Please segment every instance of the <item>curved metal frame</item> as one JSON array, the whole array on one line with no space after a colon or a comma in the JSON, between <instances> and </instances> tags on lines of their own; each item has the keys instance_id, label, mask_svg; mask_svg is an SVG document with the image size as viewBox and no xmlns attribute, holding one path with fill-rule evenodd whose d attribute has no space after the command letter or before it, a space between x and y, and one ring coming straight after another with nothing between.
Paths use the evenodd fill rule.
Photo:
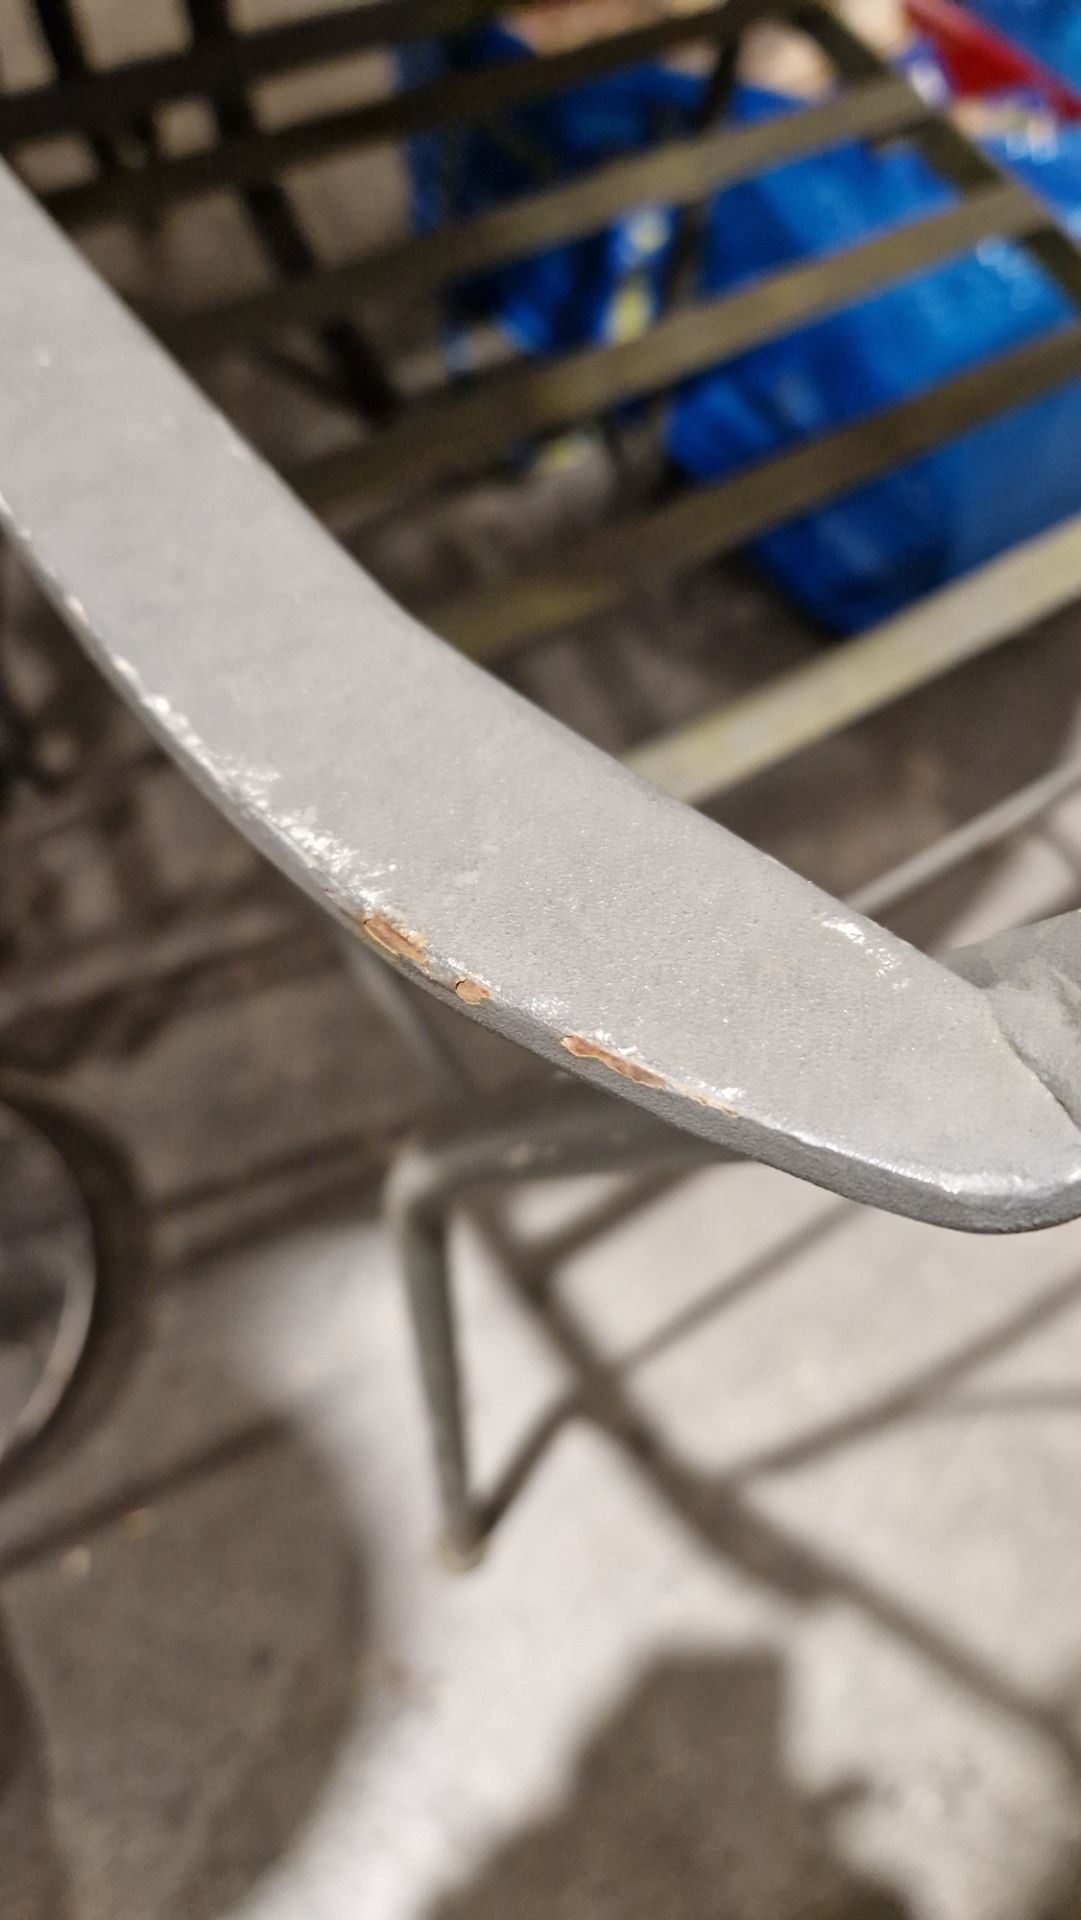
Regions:
<instances>
[{"instance_id":1,"label":"curved metal frame","mask_svg":"<svg viewBox=\"0 0 1081 1920\"><path fill-rule=\"evenodd\" d=\"M0 1350L7 1342L26 1357L25 1379L18 1375L18 1392L0 1396L0 1474L4 1474L11 1461L34 1445L52 1421L82 1363L90 1337L98 1285L98 1252L92 1214L70 1162L30 1115L4 1100L0 1105Z\"/></svg>"},{"instance_id":2,"label":"curved metal frame","mask_svg":"<svg viewBox=\"0 0 1081 1920\"><path fill-rule=\"evenodd\" d=\"M1043 1226L1081 1213L1081 1066L1072 1011L1081 976L1081 922L1074 916L945 968L646 783L514 695L423 629L373 584L139 327L6 170L0 173L0 488L3 521L83 645L202 787L293 879L400 968L481 1021L683 1129L861 1200L953 1226L996 1231Z\"/></svg>"}]
</instances>

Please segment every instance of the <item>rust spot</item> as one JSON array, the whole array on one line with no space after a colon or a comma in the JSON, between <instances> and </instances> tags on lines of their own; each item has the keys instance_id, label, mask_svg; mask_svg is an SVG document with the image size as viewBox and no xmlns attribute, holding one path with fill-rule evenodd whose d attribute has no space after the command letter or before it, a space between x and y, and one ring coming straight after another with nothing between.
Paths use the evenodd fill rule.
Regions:
<instances>
[{"instance_id":1,"label":"rust spot","mask_svg":"<svg viewBox=\"0 0 1081 1920\"><path fill-rule=\"evenodd\" d=\"M604 1066L624 1078L643 1085L667 1090L668 1084L662 1075L629 1059L604 1048L581 1036L570 1035L562 1037L561 1046L576 1058L594 1061Z\"/></svg>"},{"instance_id":2,"label":"rust spot","mask_svg":"<svg viewBox=\"0 0 1081 1920\"><path fill-rule=\"evenodd\" d=\"M385 951L407 961L425 972L428 968L428 955L426 946L418 936L401 929L384 916L370 915L362 918L360 927L366 936Z\"/></svg>"},{"instance_id":3,"label":"rust spot","mask_svg":"<svg viewBox=\"0 0 1081 1920\"><path fill-rule=\"evenodd\" d=\"M477 1005L491 998L490 990L478 981L467 978L461 978L454 983L454 992L461 1000L470 1005Z\"/></svg>"}]
</instances>

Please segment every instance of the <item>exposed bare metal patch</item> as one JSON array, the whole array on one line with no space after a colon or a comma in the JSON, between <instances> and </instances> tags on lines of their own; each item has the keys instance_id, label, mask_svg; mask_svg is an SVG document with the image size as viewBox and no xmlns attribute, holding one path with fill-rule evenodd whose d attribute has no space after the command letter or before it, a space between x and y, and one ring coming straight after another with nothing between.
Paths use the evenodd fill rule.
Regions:
<instances>
[{"instance_id":1,"label":"exposed bare metal patch","mask_svg":"<svg viewBox=\"0 0 1081 1920\"><path fill-rule=\"evenodd\" d=\"M664 1090L733 1119L740 1118L739 1107L704 1089L671 1083L661 1074L580 1035L568 1035L561 1039L561 1046L575 1057L596 1062L634 1083Z\"/></svg>"},{"instance_id":2,"label":"exposed bare metal patch","mask_svg":"<svg viewBox=\"0 0 1081 1920\"><path fill-rule=\"evenodd\" d=\"M668 1084L664 1077L650 1069L578 1035L568 1035L561 1039L561 1047L577 1058L593 1061L606 1067L622 1077L638 1084L667 1090Z\"/></svg>"},{"instance_id":3,"label":"exposed bare metal patch","mask_svg":"<svg viewBox=\"0 0 1081 1920\"><path fill-rule=\"evenodd\" d=\"M468 978L461 978L454 983L454 992L461 1000L470 1005L477 1005L491 998L490 990L478 981Z\"/></svg>"},{"instance_id":4,"label":"exposed bare metal patch","mask_svg":"<svg viewBox=\"0 0 1081 1920\"><path fill-rule=\"evenodd\" d=\"M733 1118L739 1118L739 1112L736 1107L700 1089L685 1087L678 1090L682 1095L695 1103Z\"/></svg>"},{"instance_id":5,"label":"exposed bare metal patch","mask_svg":"<svg viewBox=\"0 0 1081 1920\"><path fill-rule=\"evenodd\" d=\"M369 939L387 952L405 960L424 971L428 970L428 951L421 938L400 928L383 915L369 915L362 918L361 923L362 930Z\"/></svg>"}]
</instances>

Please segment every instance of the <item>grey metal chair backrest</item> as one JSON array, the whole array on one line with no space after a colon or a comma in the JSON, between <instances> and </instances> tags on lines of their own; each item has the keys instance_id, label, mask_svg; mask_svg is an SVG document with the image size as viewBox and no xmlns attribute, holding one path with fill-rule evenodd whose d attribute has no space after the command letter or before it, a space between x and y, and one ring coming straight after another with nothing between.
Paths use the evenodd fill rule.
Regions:
<instances>
[{"instance_id":1,"label":"grey metal chair backrest","mask_svg":"<svg viewBox=\"0 0 1081 1920\"><path fill-rule=\"evenodd\" d=\"M996 1231L1044 1225L1081 1213L1081 1073L1074 1006L1081 974L1081 923L1073 915L940 965L676 801L541 714L420 626L374 585L122 307L7 170L0 183L0 509L6 527L82 644L197 782L297 883L431 991L559 1064L647 1106L674 1125L869 1202L951 1225ZM1002 563L1003 594L1019 567L1037 570L1060 601L1078 590L1074 528ZM965 608L965 586L942 598L939 620ZM1066 542L1075 568L1057 576Z\"/></svg>"}]
</instances>

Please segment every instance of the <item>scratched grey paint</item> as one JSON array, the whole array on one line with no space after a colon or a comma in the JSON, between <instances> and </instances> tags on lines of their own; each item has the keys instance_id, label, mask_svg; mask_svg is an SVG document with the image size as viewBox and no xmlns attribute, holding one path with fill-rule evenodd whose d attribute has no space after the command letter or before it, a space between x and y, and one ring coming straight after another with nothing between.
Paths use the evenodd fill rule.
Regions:
<instances>
[{"instance_id":1,"label":"scratched grey paint","mask_svg":"<svg viewBox=\"0 0 1081 1920\"><path fill-rule=\"evenodd\" d=\"M380 915L419 944L435 991L449 996L462 980L491 997L465 1010L600 1085L629 1095L685 1128L868 1201L955 1225L994 1229L1040 1225L1081 1212L1081 1138L1072 1118L1005 1036L986 994L638 779L453 653L395 606L314 521L125 312L7 171L0 171L0 486L5 521L84 645L194 777L286 872L347 921ZM575 1035L664 1085L637 1085L561 1049Z\"/></svg>"}]
</instances>

